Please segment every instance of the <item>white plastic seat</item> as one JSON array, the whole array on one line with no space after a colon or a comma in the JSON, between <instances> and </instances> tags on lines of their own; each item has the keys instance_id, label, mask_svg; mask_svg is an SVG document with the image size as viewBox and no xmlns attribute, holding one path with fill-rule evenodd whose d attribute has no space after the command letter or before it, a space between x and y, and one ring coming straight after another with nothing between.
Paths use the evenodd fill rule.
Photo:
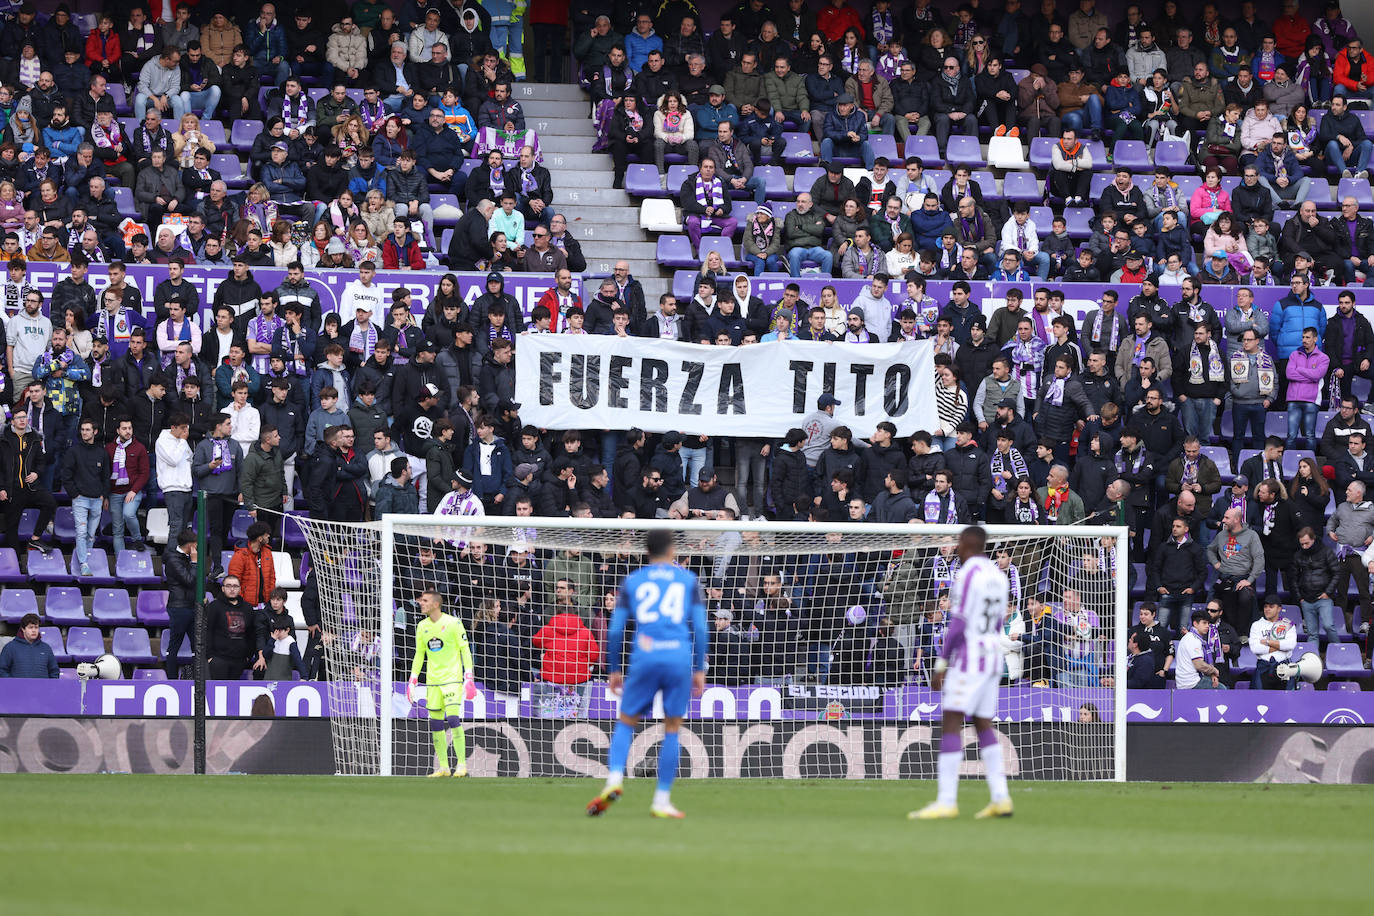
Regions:
<instances>
[{"instance_id":1,"label":"white plastic seat","mask_svg":"<svg viewBox=\"0 0 1374 916\"><path fill-rule=\"evenodd\" d=\"M668 199L645 198L641 204L639 224L641 228L651 232L668 233L677 233L682 231L683 227L678 217L674 203Z\"/></svg>"},{"instance_id":2,"label":"white plastic seat","mask_svg":"<svg viewBox=\"0 0 1374 916\"><path fill-rule=\"evenodd\" d=\"M1027 170L1030 166L1025 156L1024 149L1019 138L1003 136L999 137L993 136L989 141L987 158L989 167L996 169L1015 170Z\"/></svg>"}]
</instances>

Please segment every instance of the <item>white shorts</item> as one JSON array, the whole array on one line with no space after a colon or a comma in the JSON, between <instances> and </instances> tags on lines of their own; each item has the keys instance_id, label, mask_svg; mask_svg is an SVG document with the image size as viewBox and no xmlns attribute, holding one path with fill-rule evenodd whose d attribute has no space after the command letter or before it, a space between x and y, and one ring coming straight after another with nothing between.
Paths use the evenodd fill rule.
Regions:
<instances>
[{"instance_id":1,"label":"white shorts","mask_svg":"<svg viewBox=\"0 0 1374 916\"><path fill-rule=\"evenodd\" d=\"M993 718L997 712L998 690L1002 670L998 667L991 672L968 672L955 668L948 670L942 687L941 698L943 709L947 711L957 711L968 717Z\"/></svg>"}]
</instances>

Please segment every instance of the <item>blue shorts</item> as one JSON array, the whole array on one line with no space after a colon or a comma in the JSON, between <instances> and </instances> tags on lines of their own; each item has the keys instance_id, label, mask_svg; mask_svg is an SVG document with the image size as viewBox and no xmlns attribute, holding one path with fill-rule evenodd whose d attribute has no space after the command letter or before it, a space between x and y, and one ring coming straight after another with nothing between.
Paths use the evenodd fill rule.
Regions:
<instances>
[{"instance_id":1,"label":"blue shorts","mask_svg":"<svg viewBox=\"0 0 1374 916\"><path fill-rule=\"evenodd\" d=\"M635 717L652 715L655 696L661 691L664 717L682 717L686 715L692 687L692 672L690 664L646 665L642 663L633 665L625 680L620 708L622 713Z\"/></svg>"}]
</instances>

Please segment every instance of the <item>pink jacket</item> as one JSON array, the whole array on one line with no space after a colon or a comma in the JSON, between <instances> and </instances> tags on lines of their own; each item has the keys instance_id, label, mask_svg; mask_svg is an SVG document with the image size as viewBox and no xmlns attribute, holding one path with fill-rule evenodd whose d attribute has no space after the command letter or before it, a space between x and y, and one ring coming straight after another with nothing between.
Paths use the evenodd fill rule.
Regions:
<instances>
[{"instance_id":1,"label":"pink jacket","mask_svg":"<svg viewBox=\"0 0 1374 916\"><path fill-rule=\"evenodd\" d=\"M1213 209L1211 195L1205 184L1197 189L1190 198L1189 211L1192 219L1197 220L1205 213L1209 212ZM1216 192L1218 198L1216 210L1231 211L1230 193L1219 187Z\"/></svg>"},{"instance_id":2,"label":"pink jacket","mask_svg":"<svg viewBox=\"0 0 1374 916\"><path fill-rule=\"evenodd\" d=\"M1309 355L1301 346L1288 357L1285 373L1288 380L1287 397L1290 402L1314 403L1318 401L1329 366L1330 360L1318 345Z\"/></svg>"}]
</instances>

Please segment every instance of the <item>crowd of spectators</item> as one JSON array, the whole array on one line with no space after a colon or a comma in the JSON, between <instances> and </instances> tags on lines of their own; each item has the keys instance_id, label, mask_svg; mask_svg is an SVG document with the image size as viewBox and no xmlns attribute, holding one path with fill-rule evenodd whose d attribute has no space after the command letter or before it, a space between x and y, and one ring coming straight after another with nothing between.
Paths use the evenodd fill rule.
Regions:
<instances>
[{"instance_id":1,"label":"crowd of spectators","mask_svg":"<svg viewBox=\"0 0 1374 916\"><path fill-rule=\"evenodd\" d=\"M582 301L571 282L586 266L531 147L509 168L497 152L465 175L462 162L477 128L521 130L513 19L472 3L401 11L365 1L318 25L302 6L289 26L265 3L252 20L181 3L160 23L136 9L82 37L62 8L41 25L27 4L0 32L0 50L16 69L0 92L10 131L0 149L0 207L7 264L4 399L12 408L0 455L8 544L19 548L23 510L39 513L20 562L55 549L48 531L60 496L75 517L74 571L83 577L107 506L115 549L144 550L149 502L166 505L173 658L189 625L192 492L207 492L208 567L225 588L212 617L210 653L221 675L295 668L265 555L281 528L263 511L239 546L229 534L236 510L306 510L312 518L358 522L384 513L903 522L1125 523L1164 631L1182 630L1209 594L1223 623L1239 634L1264 617L1264 591L1293 598L1324 643L1371 617L1366 548L1374 539L1368 428L1352 383L1370 377L1371 327L1348 290L1329 319L1311 286L1358 281L1374 259L1374 226L1354 205L1328 221L1301 197L1299 167L1238 201L1216 188L1225 160L1209 170L1203 210L1173 196L1167 172L1143 190L1122 170L1100 200L1096 234L1080 251L983 191L963 168L937 188L916 159L894 164L862 152L868 130L945 137L965 120L1029 138L1019 99L971 88L1007 84L1002 60L1030 68L1060 103L1031 111L1039 128L1060 136L1055 167L1083 153L1076 131L1130 133L1120 106L1142 57L1204 56L1191 79L1240 96L1251 119L1273 87L1297 111L1281 67L1213 74L1237 60L1285 63L1291 11L1271 30L1249 12L1222 28L1211 10L1197 26L1162 29L1156 49L1134 6L1119 34L1097 32L1091 0L1061 23L1051 3L1034 19L961 8L948 32L928 3L862 18L840 0L811 15L800 0L774 13L749 0L705 37L684 3L616 24L617 11L572 9L573 54L595 102L613 102L602 120L619 170L631 145L683 153L702 168L679 189L689 235L735 230L729 189L760 195L743 163L771 161L787 120L809 126L827 155L858 155L868 172L857 185L832 166L780 224L761 206L742 229L756 268L816 266L870 282L853 304L827 286L812 304L793 283L772 303L708 257L690 302L664 294L654 311L624 261ZM545 430L521 422L512 355L526 333L608 334L745 347L780 340L935 340L939 425L903 438L887 420L856 430L837 421L832 394L786 436L729 438L702 431ZM835 554L709 570L713 617L741 680L853 670L886 683L909 677L932 658L949 558L912 554L919 573L836 550ZM598 662L597 607L620 573L614 559L528 549L497 558L477 545L415 548L416 576L501 602L464 609L501 646L564 652L544 673L578 677ZM1028 588L1021 615L1031 681L1099 682L1104 661L1078 628L1104 599L1117 558L1087 551L1045 590ZM449 189L467 206L445 255L453 270L492 270L471 304L448 275L422 317L403 288L384 298L374 272L434 265L430 184ZM214 171L200 118L266 117L249 158L250 188L239 196ZM1313 39L1338 41L1330 102L1314 63L1292 75L1311 104L1330 104L1322 125L1342 122L1358 40L1338 14ZM943 304L926 295L928 279L1020 282L989 317L963 281ZM1036 284L1049 277L1118 283L1081 322L1066 310L1063 290ZM555 283L527 317L505 287L510 268L552 273ZM304 274L319 267L354 270L337 313L324 314ZM107 179L131 188L155 239L123 233ZM1246 165L1244 189L1257 186L1293 134L1279 129ZM209 304L181 274L192 262L231 267ZM912 576L930 606L891 608L882 596L892 576ZM26 283L27 260L71 264L49 298ZM167 265L150 307L124 274L126 263ZM553 21L530 20L548 77L562 78ZM116 118L110 84L121 82L143 123L128 137ZM1363 133L1332 150L1303 141L1311 159L1369 156ZM1253 287L1281 282L1290 290L1269 315L1254 307ZM1207 304L1209 284L1247 280L1233 308ZM1277 241L1262 242L1276 207L1295 206ZM940 109L941 93L987 101L985 110ZM266 290L252 274L266 265L287 269L287 280ZM90 263L108 263L109 283L97 296L87 276ZM1229 439L1228 485L1207 448ZM1092 120L1097 86L1129 77L1104 96L1103 124ZM1266 436L1268 413L1287 410L1287 436ZM1193 235L1204 240L1207 266L1192 277ZM7 657L30 669L47 661L20 646ZM1060 201L1084 196L1057 176L1050 187ZM570 598L587 635L554 611ZM1285 449L1312 452L1289 470ZM1083 114L1061 108L1075 91ZM331 88L316 102L305 84Z\"/></svg>"}]
</instances>

